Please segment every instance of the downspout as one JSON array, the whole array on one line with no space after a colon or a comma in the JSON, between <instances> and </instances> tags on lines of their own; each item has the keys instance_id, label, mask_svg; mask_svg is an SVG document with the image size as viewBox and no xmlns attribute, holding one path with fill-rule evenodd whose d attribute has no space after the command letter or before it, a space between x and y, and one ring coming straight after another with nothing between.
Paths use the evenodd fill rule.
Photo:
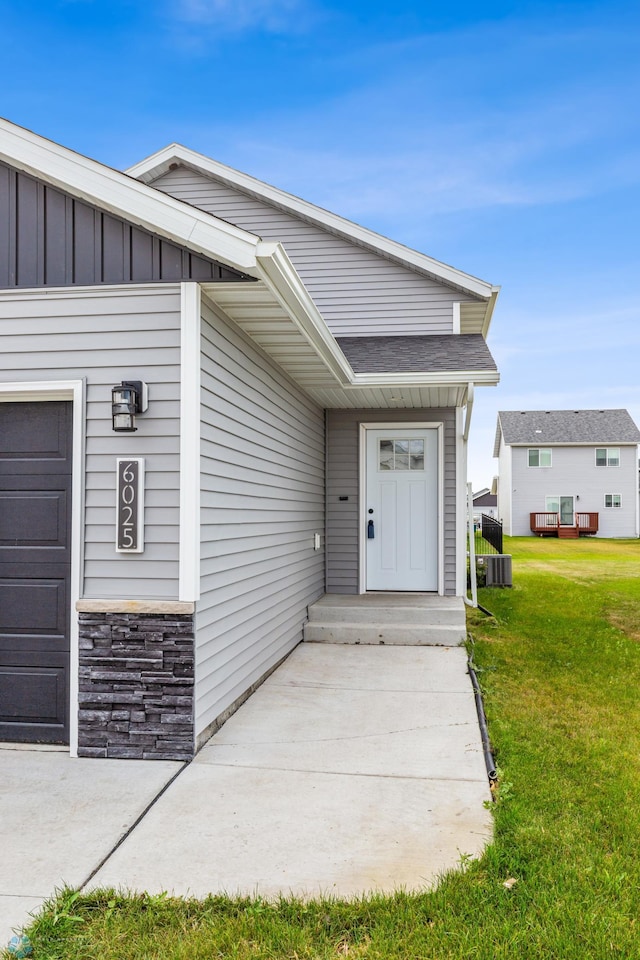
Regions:
<instances>
[{"instance_id":1,"label":"downspout","mask_svg":"<svg viewBox=\"0 0 640 960\"><path fill-rule=\"evenodd\" d=\"M471 381L468 385L467 394L467 399L465 415L465 420L463 434L463 439L465 443L467 443L470 429L471 416L474 402L474 385Z\"/></svg>"},{"instance_id":2,"label":"downspout","mask_svg":"<svg viewBox=\"0 0 640 960\"><path fill-rule=\"evenodd\" d=\"M472 487L471 483L467 482L467 527L469 547L469 567L471 586L471 599L468 598L466 589L463 600L466 604L473 607L477 607L477 589L475 547L473 524L473 506ZM469 382L467 392L467 400L463 433L463 442L466 450L470 428L471 417L474 400L474 384Z\"/></svg>"},{"instance_id":3,"label":"downspout","mask_svg":"<svg viewBox=\"0 0 640 960\"><path fill-rule=\"evenodd\" d=\"M464 601L468 605L475 608L478 606L477 597L477 588L476 567L475 544L473 524L473 508L472 483L467 483L467 524L469 543L469 566L471 590L471 599L469 599L465 591Z\"/></svg>"}]
</instances>

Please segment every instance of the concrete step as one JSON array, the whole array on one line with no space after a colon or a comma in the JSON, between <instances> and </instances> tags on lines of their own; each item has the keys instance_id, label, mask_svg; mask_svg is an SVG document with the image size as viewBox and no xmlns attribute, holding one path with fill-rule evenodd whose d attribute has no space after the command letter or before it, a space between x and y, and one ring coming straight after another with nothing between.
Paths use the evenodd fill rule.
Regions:
<instances>
[{"instance_id":1,"label":"concrete step","mask_svg":"<svg viewBox=\"0 0 640 960\"><path fill-rule=\"evenodd\" d=\"M304 627L304 640L308 642L321 642L339 644L381 644L414 646L431 645L457 646L465 640L467 632L463 624L430 624L400 623L386 624L366 622L356 623L317 621L308 621Z\"/></svg>"},{"instance_id":2,"label":"concrete step","mask_svg":"<svg viewBox=\"0 0 640 960\"><path fill-rule=\"evenodd\" d=\"M435 598L439 603L414 605L391 603L359 603L357 597L350 597L338 604L321 600L311 605L308 612L310 622L324 622L331 623L342 622L351 624L372 623L383 625L396 625L399 621L406 625L448 625L464 627L465 621L464 606L455 598Z\"/></svg>"}]
</instances>

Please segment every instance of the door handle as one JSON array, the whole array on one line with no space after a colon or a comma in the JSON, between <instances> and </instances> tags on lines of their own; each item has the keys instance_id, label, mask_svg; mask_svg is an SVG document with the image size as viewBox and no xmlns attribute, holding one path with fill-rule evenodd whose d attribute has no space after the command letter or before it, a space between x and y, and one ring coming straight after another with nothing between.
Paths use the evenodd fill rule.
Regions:
<instances>
[{"instance_id":1,"label":"door handle","mask_svg":"<svg viewBox=\"0 0 640 960\"><path fill-rule=\"evenodd\" d=\"M367 539L374 539L375 535L374 526L374 521L371 519L369 519L367 527Z\"/></svg>"}]
</instances>

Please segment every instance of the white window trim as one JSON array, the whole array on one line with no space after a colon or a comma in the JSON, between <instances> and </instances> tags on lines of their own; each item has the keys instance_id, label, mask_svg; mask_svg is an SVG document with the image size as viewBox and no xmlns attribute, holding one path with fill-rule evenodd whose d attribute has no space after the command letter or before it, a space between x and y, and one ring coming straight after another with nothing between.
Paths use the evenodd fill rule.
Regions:
<instances>
[{"instance_id":1,"label":"white window trim","mask_svg":"<svg viewBox=\"0 0 640 960\"><path fill-rule=\"evenodd\" d=\"M12 382L0 383L0 402L22 402L71 400L73 404L71 535L70 612L69 727L69 755L75 758L78 754L78 703L79 681L79 630L76 604L83 592L84 545L84 501L85 479L84 472L86 380Z\"/></svg>"},{"instance_id":2,"label":"white window trim","mask_svg":"<svg viewBox=\"0 0 640 960\"><path fill-rule=\"evenodd\" d=\"M615 468L620 467L621 463L620 447L601 446L601 447L594 448L595 467L600 468L604 467L607 468ZM597 454L598 450L606 450L606 464L598 464L597 459ZM609 463L609 452L614 450L617 450L617 458L618 462L614 464Z\"/></svg>"},{"instance_id":3,"label":"white window trim","mask_svg":"<svg viewBox=\"0 0 640 960\"><path fill-rule=\"evenodd\" d=\"M617 509L622 508L622 495L618 493L604 493L604 509ZM616 504L615 503L607 504L607 497L611 497L613 502L613 498L618 497L620 502Z\"/></svg>"},{"instance_id":4,"label":"white window trim","mask_svg":"<svg viewBox=\"0 0 640 960\"><path fill-rule=\"evenodd\" d=\"M366 501L366 476L367 430L397 430L436 429L438 442L438 508L437 526L438 530L438 595L444 595L444 435L443 422L409 421L400 422L383 422L359 423L359 498L358 507L360 515L359 524L359 594L367 593L366 580L366 515L362 508Z\"/></svg>"},{"instance_id":5,"label":"white window trim","mask_svg":"<svg viewBox=\"0 0 640 960\"><path fill-rule=\"evenodd\" d=\"M535 469L547 469L552 467L553 463L553 455L552 448L542 447L527 447L527 462L528 468ZM543 451L549 453L550 461L548 465L541 465L539 462L537 466L530 463L530 453L532 450L536 450L540 453Z\"/></svg>"}]
</instances>

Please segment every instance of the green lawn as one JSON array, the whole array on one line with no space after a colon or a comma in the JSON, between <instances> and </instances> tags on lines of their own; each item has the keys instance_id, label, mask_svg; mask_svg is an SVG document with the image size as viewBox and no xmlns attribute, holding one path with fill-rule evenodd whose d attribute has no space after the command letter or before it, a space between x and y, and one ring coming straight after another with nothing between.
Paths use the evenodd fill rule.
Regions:
<instances>
[{"instance_id":1,"label":"green lawn","mask_svg":"<svg viewBox=\"0 0 640 960\"><path fill-rule=\"evenodd\" d=\"M507 541L506 549L514 554L514 589L480 591L480 602L495 614L495 620L471 611L469 627L501 780L495 811L495 840L481 861L465 865L429 894L369 898L356 902L313 902L210 899L203 903L141 897L122 900L110 892L65 902L64 896L31 928L35 959L87 960L252 958L427 958L560 960L640 957L640 541L564 540L524 538Z\"/></svg>"}]
</instances>

